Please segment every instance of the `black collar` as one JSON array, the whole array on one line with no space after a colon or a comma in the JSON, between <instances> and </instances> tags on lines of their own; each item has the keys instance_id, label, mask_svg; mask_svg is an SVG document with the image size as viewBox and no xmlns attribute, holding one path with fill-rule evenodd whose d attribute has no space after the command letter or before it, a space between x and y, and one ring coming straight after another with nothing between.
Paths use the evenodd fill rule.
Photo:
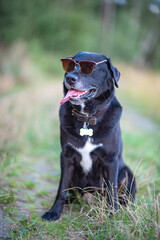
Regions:
<instances>
[{"instance_id":1,"label":"black collar","mask_svg":"<svg viewBox=\"0 0 160 240\"><path fill-rule=\"evenodd\" d=\"M110 104L107 104L105 108L101 111L94 115L90 115L88 114L82 113L76 109L74 107L72 110L72 114L77 120L81 122L85 122L91 125L96 125L97 121L97 118L103 115L107 110Z\"/></svg>"}]
</instances>

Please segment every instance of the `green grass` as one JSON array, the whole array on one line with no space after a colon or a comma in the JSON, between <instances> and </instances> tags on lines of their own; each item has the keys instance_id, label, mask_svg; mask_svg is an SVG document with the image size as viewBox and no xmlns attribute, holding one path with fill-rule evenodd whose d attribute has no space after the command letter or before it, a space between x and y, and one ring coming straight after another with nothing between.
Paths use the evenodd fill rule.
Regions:
<instances>
[{"instance_id":1,"label":"green grass","mask_svg":"<svg viewBox=\"0 0 160 240\"><path fill-rule=\"evenodd\" d=\"M57 117L52 118L51 113L55 106L51 102L47 102L44 96L44 101L38 102L36 106L29 106L29 115L23 123L24 128L21 132L21 142L19 139L19 131L14 133L15 138L9 137L9 144L3 144L3 148L1 148L1 176L0 205L6 215L7 213L6 221L10 222L10 239L71 239L127 239L159 239L160 235L160 187L159 183L160 177L160 150L159 135L154 131L150 132L137 128L134 119L129 128L124 120L122 122L122 128L124 148L124 157L125 161L131 168L135 174L137 179L138 190L136 202L126 207L119 206L119 212L110 219L107 211L105 198L101 198L97 195L93 195L93 201L89 204L82 200L77 204L66 206L60 221L52 222L41 221L40 214L50 207L54 199L59 179L59 157L60 153L59 124ZM17 127L22 119L17 117ZM10 109L7 109L6 114L10 114ZM21 204L21 208L18 207L17 203ZM49 166L48 171L44 166ZM52 176L52 171L55 172ZM18 214L22 211L23 214Z\"/></svg>"},{"instance_id":2,"label":"green grass","mask_svg":"<svg viewBox=\"0 0 160 240\"><path fill-rule=\"evenodd\" d=\"M72 210L72 215L69 215L69 211L64 214L62 218L59 222L46 222L41 220L37 214L32 213L29 217L22 221L16 219L15 225L12 227L15 235L19 239L30 239L36 237L39 239L74 239L75 236L78 239L93 239L127 239L159 239L159 221L160 221L158 213L160 209L158 198L155 198L153 206L145 201L147 200L142 199L136 202L135 206L132 206L132 204L125 208L120 207L118 215L114 215L112 219L109 218L104 206L101 201L97 202L97 197L95 202L90 207L86 207L80 215L80 209L74 206Z\"/></svg>"}]
</instances>

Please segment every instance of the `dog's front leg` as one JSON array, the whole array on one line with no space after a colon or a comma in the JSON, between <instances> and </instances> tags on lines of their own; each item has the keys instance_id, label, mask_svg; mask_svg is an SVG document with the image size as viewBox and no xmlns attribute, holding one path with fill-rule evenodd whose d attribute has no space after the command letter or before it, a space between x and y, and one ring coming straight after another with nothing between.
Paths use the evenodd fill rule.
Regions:
<instances>
[{"instance_id":1,"label":"dog's front leg","mask_svg":"<svg viewBox=\"0 0 160 240\"><path fill-rule=\"evenodd\" d=\"M108 200L108 203L111 207L111 212L116 212L118 207L117 190L118 171L118 162L117 157L113 154L108 154L104 148L102 147L100 147L98 148L92 152L92 156L93 158L95 157L99 159L103 167L103 176L105 183L106 187L106 191Z\"/></svg>"},{"instance_id":2,"label":"dog's front leg","mask_svg":"<svg viewBox=\"0 0 160 240\"><path fill-rule=\"evenodd\" d=\"M65 151L62 151L61 156L61 177L59 186L58 191L55 202L49 211L48 211L41 217L44 219L50 221L59 219L60 216L63 210L63 206L65 202L66 196L66 189L70 187L69 186L71 179L73 175L74 168L73 159L69 157L66 156Z\"/></svg>"},{"instance_id":3,"label":"dog's front leg","mask_svg":"<svg viewBox=\"0 0 160 240\"><path fill-rule=\"evenodd\" d=\"M103 174L104 174L105 181L107 185L107 189L106 190L107 192L108 202L111 207L111 216L113 212L117 212L118 206L117 189L118 171L118 167L117 160L113 158L113 159L108 162L108 160L104 166Z\"/></svg>"}]
</instances>

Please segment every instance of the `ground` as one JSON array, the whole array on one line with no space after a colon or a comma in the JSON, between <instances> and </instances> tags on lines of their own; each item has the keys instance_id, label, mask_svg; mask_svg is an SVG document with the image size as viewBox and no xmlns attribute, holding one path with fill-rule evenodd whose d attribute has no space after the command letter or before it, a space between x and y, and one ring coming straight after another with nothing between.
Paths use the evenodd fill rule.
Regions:
<instances>
[{"instance_id":1,"label":"ground","mask_svg":"<svg viewBox=\"0 0 160 240\"><path fill-rule=\"evenodd\" d=\"M1 140L1 161L0 165L2 169L0 178L1 182L0 205L0 239L127 239L127 236L134 240L137 235L137 239L157 239L160 237L159 194L160 189L157 183L159 179L158 173L160 169L159 159L160 147L159 143L160 131L160 126L148 118L136 113L122 99L123 105L123 114L121 123L122 127L122 134L124 142L124 154L125 162L130 165L137 178L138 186L138 192L135 212L122 209L127 212L126 217L121 213L120 218L115 217L116 226L108 224L108 233L104 222L109 221L105 215L106 221L101 212L95 211L96 207L90 206L83 207L81 201L78 205L66 207L60 221L55 223L46 223L39 218L52 204L57 191L60 173L59 160L60 149L59 138L59 129L58 114L59 104L62 97L62 83L59 81L45 83L1 97L0 102L1 106L0 111L1 119L0 123L1 131L0 136ZM136 223L135 229L126 229L119 226L121 220ZM148 217L146 224L146 230L141 221ZM116 234L110 235L105 238L112 228ZM139 212L146 208L147 216ZM93 224L93 220L100 224L98 225ZM93 208L95 212L91 215ZM152 205L155 210L153 212ZM119 238L115 237L119 234Z\"/></svg>"}]
</instances>

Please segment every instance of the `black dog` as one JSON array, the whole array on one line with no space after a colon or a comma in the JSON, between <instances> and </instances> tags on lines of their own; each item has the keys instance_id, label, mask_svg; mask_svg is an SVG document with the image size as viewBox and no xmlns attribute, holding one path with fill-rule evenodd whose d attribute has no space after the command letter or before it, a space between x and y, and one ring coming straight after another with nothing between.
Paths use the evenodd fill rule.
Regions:
<instances>
[{"instance_id":1,"label":"black dog","mask_svg":"<svg viewBox=\"0 0 160 240\"><path fill-rule=\"evenodd\" d=\"M114 94L115 93L114 86L118 87L118 81L120 77L120 73L112 64L111 60L104 55L93 53L81 52L76 55L62 60L64 70L66 71L64 81L64 92L65 96L61 103L60 113L61 133L61 143L62 147L61 158L61 178L57 195L55 202L51 209L41 217L49 221L58 219L62 212L64 203L66 202L66 189L72 186L77 187L78 191L83 194L83 188L96 188L100 189L103 178L106 184L106 188L108 193L108 202L113 210L117 211L118 197L118 192L122 185L125 185L126 196L121 198L119 202L126 204L130 197L134 200L136 192L136 183L132 172L123 161L122 154L122 145L120 125L119 123L122 111L122 107L117 100Z\"/></svg>"}]
</instances>

